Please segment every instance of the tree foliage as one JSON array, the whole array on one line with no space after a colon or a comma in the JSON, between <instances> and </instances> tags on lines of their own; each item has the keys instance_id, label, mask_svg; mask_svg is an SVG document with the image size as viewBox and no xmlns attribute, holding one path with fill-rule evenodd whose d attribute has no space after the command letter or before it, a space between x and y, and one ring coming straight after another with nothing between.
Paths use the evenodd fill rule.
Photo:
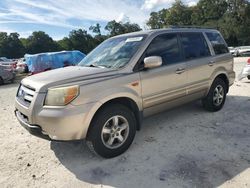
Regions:
<instances>
[{"instance_id":1,"label":"tree foliage","mask_svg":"<svg viewBox=\"0 0 250 188\"><path fill-rule=\"evenodd\" d=\"M120 22L116 22L115 20L108 22L105 28L105 31L106 29L109 33L110 38L111 37L113 36L122 34L132 32L140 31L141 29L139 25L137 24L132 24L128 22L124 23Z\"/></svg>"},{"instance_id":2,"label":"tree foliage","mask_svg":"<svg viewBox=\"0 0 250 188\"><path fill-rule=\"evenodd\" d=\"M182 26L187 25L199 26L208 27L212 27L220 30L225 38L229 45L235 46L242 45L250 45L250 5L249 1L245 0L201 0L194 6L189 7L184 5L180 0L176 0L174 4L170 8L161 10L157 12L152 12L148 21L147 24L150 28L155 29L167 27L174 25Z\"/></svg>"},{"instance_id":3,"label":"tree foliage","mask_svg":"<svg viewBox=\"0 0 250 188\"><path fill-rule=\"evenodd\" d=\"M25 50L23 45L19 38L19 34L17 33L10 33L8 36L8 34L4 32L0 32L0 57L3 56L10 58L17 58L22 56Z\"/></svg>"},{"instance_id":4,"label":"tree foliage","mask_svg":"<svg viewBox=\"0 0 250 188\"><path fill-rule=\"evenodd\" d=\"M40 53L45 52L49 52L63 50L79 50L86 54L88 53L99 44L109 37L111 37L120 34L142 30L141 29L138 24L129 23L129 22L124 23L120 22L112 21L107 23L107 26L104 28L108 31L107 35L101 35L101 27L99 23L90 27L89 30L95 35L90 35L87 31L82 29L74 30L70 32L68 37L64 37L63 39L58 41L54 41L49 35L42 31L36 31L32 33L32 35L27 38L23 38L19 39L19 34L15 33L8 34L4 32L0 32L0 56L4 56L10 58L18 58L23 57L25 53L32 54Z\"/></svg>"},{"instance_id":5,"label":"tree foliage","mask_svg":"<svg viewBox=\"0 0 250 188\"><path fill-rule=\"evenodd\" d=\"M59 48L59 46L49 35L42 31L36 31L38 32L33 32L31 36L28 37L24 44L26 49L26 52L33 54L37 53L46 52L50 52L57 51Z\"/></svg>"},{"instance_id":6,"label":"tree foliage","mask_svg":"<svg viewBox=\"0 0 250 188\"><path fill-rule=\"evenodd\" d=\"M149 26L153 29L156 29L168 27L172 25L189 25L193 24L191 22L192 9L182 3L181 1L177 0L172 6L171 8L167 9L163 9L157 12L152 12L148 21L147 24Z\"/></svg>"}]
</instances>

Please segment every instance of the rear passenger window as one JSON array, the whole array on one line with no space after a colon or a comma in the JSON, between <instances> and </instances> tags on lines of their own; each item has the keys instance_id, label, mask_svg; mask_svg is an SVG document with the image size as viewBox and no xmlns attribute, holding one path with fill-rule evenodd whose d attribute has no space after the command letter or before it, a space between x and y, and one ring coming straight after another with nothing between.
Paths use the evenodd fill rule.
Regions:
<instances>
[{"instance_id":1,"label":"rear passenger window","mask_svg":"<svg viewBox=\"0 0 250 188\"><path fill-rule=\"evenodd\" d=\"M201 33L182 33L181 36L181 42L184 52L185 58L188 59L193 59L205 57L210 56L210 51L206 41L204 37Z\"/></svg>"},{"instance_id":2,"label":"rear passenger window","mask_svg":"<svg viewBox=\"0 0 250 188\"><path fill-rule=\"evenodd\" d=\"M164 65L178 62L182 60L182 57L180 49L178 43L178 39L177 34L165 34L155 37L149 46L146 52L146 57L153 56L161 56L163 61L163 63Z\"/></svg>"},{"instance_id":3,"label":"rear passenger window","mask_svg":"<svg viewBox=\"0 0 250 188\"><path fill-rule=\"evenodd\" d=\"M206 32L206 34L212 45L215 53L216 55L221 54L228 53L229 51L226 44L225 43L223 39L219 33L215 32Z\"/></svg>"}]
</instances>

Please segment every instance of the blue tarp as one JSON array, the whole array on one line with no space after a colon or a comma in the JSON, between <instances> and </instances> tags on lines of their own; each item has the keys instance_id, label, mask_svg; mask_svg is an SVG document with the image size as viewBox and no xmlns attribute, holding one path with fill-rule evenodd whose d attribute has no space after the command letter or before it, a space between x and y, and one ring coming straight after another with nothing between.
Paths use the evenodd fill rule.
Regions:
<instances>
[{"instance_id":1,"label":"blue tarp","mask_svg":"<svg viewBox=\"0 0 250 188\"><path fill-rule=\"evenodd\" d=\"M75 65L79 63L86 55L80 52L81 51L69 51L53 52L43 53L31 55L29 54L27 54L23 57L25 57L25 61L28 66L30 72L33 73L37 73L42 72L48 70L55 69L68 66Z\"/></svg>"}]
</instances>

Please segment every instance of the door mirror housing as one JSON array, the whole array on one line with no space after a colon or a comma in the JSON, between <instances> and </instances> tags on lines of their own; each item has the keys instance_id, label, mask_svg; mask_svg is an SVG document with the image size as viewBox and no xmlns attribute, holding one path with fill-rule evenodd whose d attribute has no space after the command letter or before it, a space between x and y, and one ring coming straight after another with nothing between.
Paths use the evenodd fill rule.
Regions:
<instances>
[{"instance_id":1,"label":"door mirror housing","mask_svg":"<svg viewBox=\"0 0 250 188\"><path fill-rule=\"evenodd\" d=\"M153 68L154 68L158 67L162 65L162 58L159 56L152 56L144 58L144 68L150 68L148 69Z\"/></svg>"}]
</instances>

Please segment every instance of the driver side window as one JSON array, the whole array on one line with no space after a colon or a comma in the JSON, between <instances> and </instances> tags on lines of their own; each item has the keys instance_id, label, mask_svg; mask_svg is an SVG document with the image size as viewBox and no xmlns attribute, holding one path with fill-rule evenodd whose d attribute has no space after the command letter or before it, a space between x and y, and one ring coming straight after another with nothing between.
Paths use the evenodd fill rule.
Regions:
<instances>
[{"instance_id":1,"label":"driver side window","mask_svg":"<svg viewBox=\"0 0 250 188\"><path fill-rule=\"evenodd\" d=\"M171 33L167 34L160 35L153 39L146 52L146 57L153 56L158 56L162 57L163 63L163 65L176 63L181 61L183 60L180 49L179 47L177 34Z\"/></svg>"}]
</instances>

